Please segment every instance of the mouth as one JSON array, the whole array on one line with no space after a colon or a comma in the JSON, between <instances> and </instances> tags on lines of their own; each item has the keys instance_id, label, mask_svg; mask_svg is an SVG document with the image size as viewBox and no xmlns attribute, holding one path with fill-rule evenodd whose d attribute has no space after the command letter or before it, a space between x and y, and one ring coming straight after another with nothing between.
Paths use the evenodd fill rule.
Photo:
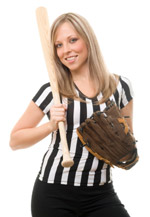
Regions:
<instances>
[{"instance_id":1,"label":"mouth","mask_svg":"<svg viewBox=\"0 0 150 217\"><path fill-rule=\"evenodd\" d=\"M74 55L76 56L70 56L64 59L67 61L71 62L75 60L78 55Z\"/></svg>"}]
</instances>

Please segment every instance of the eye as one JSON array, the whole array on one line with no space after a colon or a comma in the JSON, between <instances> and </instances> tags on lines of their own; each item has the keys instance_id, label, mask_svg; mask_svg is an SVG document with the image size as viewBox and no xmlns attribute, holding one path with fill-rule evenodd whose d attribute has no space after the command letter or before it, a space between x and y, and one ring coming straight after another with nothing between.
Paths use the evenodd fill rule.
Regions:
<instances>
[{"instance_id":1,"label":"eye","mask_svg":"<svg viewBox=\"0 0 150 217\"><path fill-rule=\"evenodd\" d=\"M78 39L79 38L71 38L70 41L72 43L76 42Z\"/></svg>"},{"instance_id":2,"label":"eye","mask_svg":"<svg viewBox=\"0 0 150 217\"><path fill-rule=\"evenodd\" d=\"M55 44L55 47L58 48L62 47L62 44L60 42L59 44Z\"/></svg>"}]
</instances>

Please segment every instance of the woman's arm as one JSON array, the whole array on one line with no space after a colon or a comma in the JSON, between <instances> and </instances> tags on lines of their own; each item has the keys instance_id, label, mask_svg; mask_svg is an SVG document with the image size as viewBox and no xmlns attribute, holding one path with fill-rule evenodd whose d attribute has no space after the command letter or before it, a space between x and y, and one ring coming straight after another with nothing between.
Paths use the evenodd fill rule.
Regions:
<instances>
[{"instance_id":1,"label":"woman's arm","mask_svg":"<svg viewBox=\"0 0 150 217\"><path fill-rule=\"evenodd\" d=\"M63 105L59 105L55 106L52 107L51 116L51 120L48 122L39 126L37 126L44 116L44 114L40 108L32 101L31 101L28 107L25 112L17 123L14 127L11 133L10 140L10 146L12 150L23 149L31 146L40 141L50 134L52 132L56 130L57 130L59 121L65 121L65 110L66 110Z\"/></svg>"}]
</instances>

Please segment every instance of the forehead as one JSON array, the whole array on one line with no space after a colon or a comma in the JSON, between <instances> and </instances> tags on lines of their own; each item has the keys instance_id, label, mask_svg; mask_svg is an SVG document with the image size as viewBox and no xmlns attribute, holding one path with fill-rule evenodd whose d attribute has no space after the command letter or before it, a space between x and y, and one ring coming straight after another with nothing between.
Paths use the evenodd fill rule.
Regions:
<instances>
[{"instance_id":1,"label":"forehead","mask_svg":"<svg viewBox=\"0 0 150 217\"><path fill-rule=\"evenodd\" d=\"M59 41L65 38L67 38L72 35L76 35L80 36L79 35L71 23L67 22L65 22L59 26L56 31L55 36L55 41Z\"/></svg>"}]
</instances>

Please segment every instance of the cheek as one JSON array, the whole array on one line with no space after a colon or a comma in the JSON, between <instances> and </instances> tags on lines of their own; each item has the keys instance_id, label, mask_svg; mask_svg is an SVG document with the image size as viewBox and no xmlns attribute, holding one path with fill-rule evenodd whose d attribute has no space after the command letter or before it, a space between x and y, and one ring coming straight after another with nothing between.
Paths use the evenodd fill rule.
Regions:
<instances>
[{"instance_id":1,"label":"cheek","mask_svg":"<svg viewBox=\"0 0 150 217\"><path fill-rule=\"evenodd\" d=\"M85 48L84 44L82 43L78 43L76 47L76 51L80 52L84 50Z\"/></svg>"},{"instance_id":2,"label":"cheek","mask_svg":"<svg viewBox=\"0 0 150 217\"><path fill-rule=\"evenodd\" d=\"M63 58L62 57L62 53L60 49L59 48L56 52L59 59Z\"/></svg>"},{"instance_id":3,"label":"cheek","mask_svg":"<svg viewBox=\"0 0 150 217\"><path fill-rule=\"evenodd\" d=\"M79 43L76 49L78 52L83 53L85 54L83 55L87 55L88 52L87 47L85 43Z\"/></svg>"}]
</instances>

